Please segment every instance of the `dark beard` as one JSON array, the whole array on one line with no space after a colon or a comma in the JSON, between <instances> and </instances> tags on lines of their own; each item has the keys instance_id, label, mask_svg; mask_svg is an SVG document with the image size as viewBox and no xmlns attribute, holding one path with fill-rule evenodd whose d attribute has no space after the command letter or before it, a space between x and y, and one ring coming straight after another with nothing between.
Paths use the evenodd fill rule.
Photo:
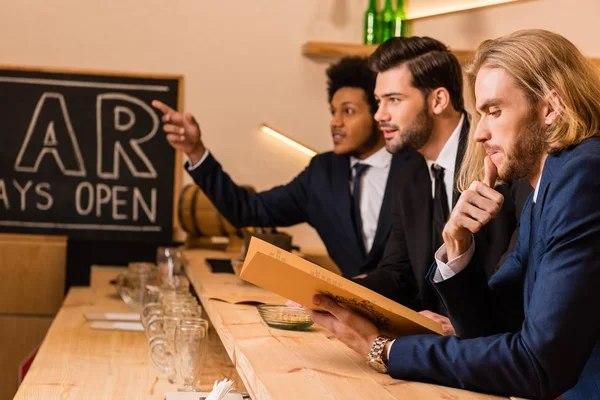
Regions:
<instances>
[{"instance_id":1,"label":"dark beard","mask_svg":"<svg viewBox=\"0 0 600 400\"><path fill-rule=\"evenodd\" d=\"M401 131L394 125L392 126L398 129L398 136L399 140L386 141L386 147L389 153L399 153L400 151L409 149L413 150L417 150L423 147L429 140L432 134L434 124L433 119L427 113L428 109L425 107L417 114L411 126Z\"/></svg>"},{"instance_id":2,"label":"dark beard","mask_svg":"<svg viewBox=\"0 0 600 400\"><path fill-rule=\"evenodd\" d=\"M531 120L518 136L514 146L510 153L507 152L505 166L504 170L500 178L505 181L518 179L527 177L538 167L541 157L545 149L545 128L537 122L535 114L532 113Z\"/></svg>"}]
</instances>

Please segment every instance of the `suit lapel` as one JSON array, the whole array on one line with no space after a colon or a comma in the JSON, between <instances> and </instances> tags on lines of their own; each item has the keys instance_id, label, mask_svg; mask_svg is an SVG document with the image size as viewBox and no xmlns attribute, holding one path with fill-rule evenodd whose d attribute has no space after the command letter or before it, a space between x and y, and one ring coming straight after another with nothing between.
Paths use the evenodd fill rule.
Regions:
<instances>
[{"instance_id":1,"label":"suit lapel","mask_svg":"<svg viewBox=\"0 0 600 400\"><path fill-rule=\"evenodd\" d=\"M532 215L535 211L532 203L533 194L531 198L525 205L520 221L521 226L519 233L519 238L520 244L523 244L520 253L524 285L523 292L524 309L527 310L529 306L529 293L532 283L527 277L530 272L529 269L529 265L531 260L532 232L532 221L533 223Z\"/></svg>"},{"instance_id":2,"label":"suit lapel","mask_svg":"<svg viewBox=\"0 0 600 400\"><path fill-rule=\"evenodd\" d=\"M355 249L357 255L361 253L357 235L352 220L351 198L350 191L350 164L349 157L345 156L335 156L333 159L332 183L333 191L332 189L334 203L333 206L338 216L339 222L342 227L342 231L346 233L346 239L349 244L349 248ZM359 259L365 259L362 254Z\"/></svg>"},{"instance_id":3,"label":"suit lapel","mask_svg":"<svg viewBox=\"0 0 600 400\"><path fill-rule=\"evenodd\" d=\"M523 270L524 276L524 310L528 309L533 286L537 272L534 263L539 254L535 254L536 245L540 237L539 226L545 203L546 194L553 176L552 169L552 158L548 157L546 166L543 170L537 196L534 201L534 194L531 195L531 200L528 207L523 213L521 220L521 224L526 224L525 228L519 233L528 239L527 247L525 250L526 254L521 261L525 261Z\"/></svg>"},{"instance_id":4,"label":"suit lapel","mask_svg":"<svg viewBox=\"0 0 600 400\"><path fill-rule=\"evenodd\" d=\"M452 205L454 206L458 200L460 194L457 188L457 184L456 184L461 165L464 157L468 140L470 127L470 122L467 115L465 113L464 120L460 134L456 159L455 165L454 178L453 192L452 197Z\"/></svg>"},{"instance_id":5,"label":"suit lapel","mask_svg":"<svg viewBox=\"0 0 600 400\"><path fill-rule=\"evenodd\" d=\"M426 274L427 270L431 264L432 222L432 208L433 202L431 190L432 185L430 176L425 159L420 155L412 162L410 168L411 174L407 192L401 195L406 197L408 201L402 201L403 207L402 214L404 217L407 236L406 240L409 246L413 243L415 254L416 265L413 266L420 290L421 290L424 282L423 278Z\"/></svg>"}]
</instances>

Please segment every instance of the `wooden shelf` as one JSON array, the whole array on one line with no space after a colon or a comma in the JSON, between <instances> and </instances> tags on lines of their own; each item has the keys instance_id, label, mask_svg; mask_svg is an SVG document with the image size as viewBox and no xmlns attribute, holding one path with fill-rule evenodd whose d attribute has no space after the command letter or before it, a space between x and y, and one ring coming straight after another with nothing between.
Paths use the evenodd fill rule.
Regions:
<instances>
[{"instance_id":1,"label":"wooden shelf","mask_svg":"<svg viewBox=\"0 0 600 400\"><path fill-rule=\"evenodd\" d=\"M368 56L374 52L378 45L369 45L345 43L322 42L312 41L308 41L302 47L302 52L305 56L317 58L338 58L348 56ZM464 65L470 61L474 55L474 51L464 50L453 50L460 63ZM600 68L600 58L590 58L593 64Z\"/></svg>"},{"instance_id":2,"label":"wooden shelf","mask_svg":"<svg viewBox=\"0 0 600 400\"><path fill-rule=\"evenodd\" d=\"M321 42L309 41L304 44L302 48L302 53L307 56L316 57L333 57L331 58L350 56L369 56L377 47L377 45L367 45L359 44L341 43Z\"/></svg>"},{"instance_id":3,"label":"wooden shelf","mask_svg":"<svg viewBox=\"0 0 600 400\"><path fill-rule=\"evenodd\" d=\"M302 47L302 53L306 56L318 58L335 58L349 56L368 56L374 52L378 45L369 45L345 43L319 42L313 41L308 41ZM452 51L463 65L473 57L474 51L457 50Z\"/></svg>"}]
</instances>

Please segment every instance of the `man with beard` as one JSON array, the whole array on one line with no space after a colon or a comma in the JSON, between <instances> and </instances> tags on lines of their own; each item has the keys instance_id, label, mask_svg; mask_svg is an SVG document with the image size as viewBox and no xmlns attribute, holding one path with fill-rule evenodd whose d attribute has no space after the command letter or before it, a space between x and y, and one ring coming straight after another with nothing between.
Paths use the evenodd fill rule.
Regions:
<instances>
[{"instance_id":1,"label":"man with beard","mask_svg":"<svg viewBox=\"0 0 600 400\"><path fill-rule=\"evenodd\" d=\"M198 124L190 114L182 115L157 100L152 104L163 112L164 131L171 146L187 154L189 158L186 168L194 180L224 217L235 226L288 226L306 222L316 229L330 256L347 278L366 273L375 268L380 260L391 229L391 192L390 177L401 168L411 153L392 155L385 150L383 136L372 117L377 107L373 94L376 75L370 70L366 58L350 57L341 60L327 70L329 104L332 116L330 124L334 150L314 157L307 168L288 184L258 193L253 193L236 185L204 146Z\"/></svg>"},{"instance_id":2,"label":"man with beard","mask_svg":"<svg viewBox=\"0 0 600 400\"><path fill-rule=\"evenodd\" d=\"M547 399L600 399L600 320L596 315L600 299L600 189L600 80L597 69L564 37L544 30L525 30L481 43L467 74L477 110L476 123L459 180L463 193L443 231L444 244L436 254L436 262L428 278L446 305L459 337L420 335L393 339L382 336L371 322L321 295L314 296L313 302L329 313L311 311L314 320L330 329L338 339L366 357L371 366L396 378L429 382L506 396ZM476 248L472 235L490 223L502 205L503 197L495 188L497 178L504 180L526 178L535 190L526 203L522 214L519 238L515 250L489 282L470 256ZM520 313L512 303L507 307L506 298L521 298Z\"/></svg>"},{"instance_id":3,"label":"man with beard","mask_svg":"<svg viewBox=\"0 0 600 400\"><path fill-rule=\"evenodd\" d=\"M434 258L434 252L442 243L442 229L459 197L455 183L456 174L462 162L469 129L469 120L464 111L462 92L463 84L461 67L455 56L439 41L427 37L391 38L381 45L371 57L371 66L378 73L375 92L379 107L375 116L385 137L387 150L394 154L408 149L417 150L420 156L412 158L395 178L392 214L392 232L379 267L357 282L397 302L419 311L442 324L446 334L454 333L444 307L426 280L426 274ZM493 274L499 261L508 248L512 237L514 243L518 235L516 228L522 207L532 188L525 182L504 185L499 189L507 198L498 217L475 236L478 250L476 256L488 277Z\"/></svg>"}]
</instances>

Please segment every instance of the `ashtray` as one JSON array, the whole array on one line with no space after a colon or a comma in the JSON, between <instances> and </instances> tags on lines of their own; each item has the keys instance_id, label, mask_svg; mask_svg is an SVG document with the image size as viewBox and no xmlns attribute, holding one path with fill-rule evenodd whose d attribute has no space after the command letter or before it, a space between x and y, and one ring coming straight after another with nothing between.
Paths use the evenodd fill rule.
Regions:
<instances>
[{"instance_id":1,"label":"ashtray","mask_svg":"<svg viewBox=\"0 0 600 400\"><path fill-rule=\"evenodd\" d=\"M257 306L259 313L268 326L279 329L302 331L308 330L313 324L313 322L309 314L302 307L292 307L284 305L262 304Z\"/></svg>"}]
</instances>

